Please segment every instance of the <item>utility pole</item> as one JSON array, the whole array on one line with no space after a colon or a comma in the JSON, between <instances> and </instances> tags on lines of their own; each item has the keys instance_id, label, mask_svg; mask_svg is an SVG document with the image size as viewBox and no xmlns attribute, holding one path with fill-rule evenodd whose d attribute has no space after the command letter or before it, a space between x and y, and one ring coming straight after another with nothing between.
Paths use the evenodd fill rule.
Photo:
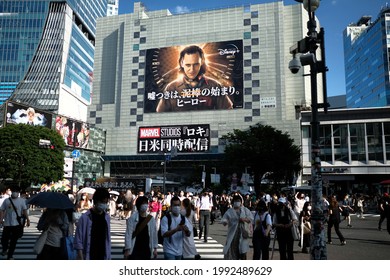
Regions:
<instances>
[{"instance_id":1,"label":"utility pole","mask_svg":"<svg viewBox=\"0 0 390 280\"><path fill-rule=\"evenodd\" d=\"M293 60L289 63L289 67L292 73L297 74L302 65L310 65L311 99L311 174L312 197L311 198L313 211L311 217L312 228L311 237L311 259L316 260L322 260L327 259L327 254L324 227L324 217L322 205L322 185L321 162L320 156L319 133L320 123L318 119L318 109L323 108L327 113L326 78L326 71L328 70L325 64L324 33L323 27L318 34L315 16L315 11L319 6L321 0L295 0L296 2L303 3L304 7L308 12L309 20L307 23L308 32L306 37L299 41L290 48L290 51L293 55ZM317 79L317 73L322 73L324 86L323 90L324 96L324 103L318 104ZM317 62L316 53L319 44L321 48L321 60ZM295 55L299 53L302 55L298 59Z\"/></svg>"}]
</instances>

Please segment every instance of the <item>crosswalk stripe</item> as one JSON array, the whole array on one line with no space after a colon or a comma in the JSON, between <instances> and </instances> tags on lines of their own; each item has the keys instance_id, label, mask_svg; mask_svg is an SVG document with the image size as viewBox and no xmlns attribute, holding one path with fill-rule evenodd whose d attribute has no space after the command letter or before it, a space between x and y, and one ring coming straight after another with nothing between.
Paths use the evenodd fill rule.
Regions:
<instances>
[{"instance_id":1,"label":"crosswalk stripe","mask_svg":"<svg viewBox=\"0 0 390 280\"><path fill-rule=\"evenodd\" d=\"M40 213L30 215L31 225L25 228L23 237L19 239L15 250L14 257L15 260L33 260L37 258L33 250L34 244L40 233L36 228ZM126 227L125 220L111 220L111 252L113 260L123 260L123 251ZM203 259L210 259L214 260L223 259L223 245L218 243L217 241L209 237L207 244L197 238L194 239L197 250ZM160 244L157 250L158 255L157 259L163 259L163 249Z\"/></svg>"}]
</instances>

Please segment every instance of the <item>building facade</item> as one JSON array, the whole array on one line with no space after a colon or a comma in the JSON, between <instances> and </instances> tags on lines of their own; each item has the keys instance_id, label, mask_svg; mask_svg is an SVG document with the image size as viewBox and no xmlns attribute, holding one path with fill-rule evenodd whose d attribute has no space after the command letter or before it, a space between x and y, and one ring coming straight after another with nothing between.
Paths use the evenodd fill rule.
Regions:
<instances>
[{"instance_id":1,"label":"building facade","mask_svg":"<svg viewBox=\"0 0 390 280\"><path fill-rule=\"evenodd\" d=\"M118 15L119 9L119 0L108 0L107 12L107 16L111 16Z\"/></svg>"},{"instance_id":2,"label":"building facade","mask_svg":"<svg viewBox=\"0 0 390 280\"><path fill-rule=\"evenodd\" d=\"M359 21L348 26L344 31L344 52L345 70L346 88L347 108L380 107L390 105L389 61L390 57L389 48L390 50L390 8L386 7L380 11L378 18L375 21L371 22L371 16L364 16Z\"/></svg>"},{"instance_id":3,"label":"building facade","mask_svg":"<svg viewBox=\"0 0 390 280\"><path fill-rule=\"evenodd\" d=\"M381 107L383 108L347 109L339 109L329 110L327 114L319 112L320 130L320 142L323 185L327 194L338 193L336 192L351 193L361 192L368 193L374 193L381 192L382 187L381 182L389 179L390 165L390 114L389 107ZM311 147L310 130L311 112L302 112L301 124L302 132L302 162L303 166L302 179L302 184L309 184L311 177Z\"/></svg>"},{"instance_id":4,"label":"building facade","mask_svg":"<svg viewBox=\"0 0 390 280\"><path fill-rule=\"evenodd\" d=\"M94 97L88 109L88 122L107 130L107 140L105 160L105 176L110 177L159 177L166 171L167 177L177 175L181 177L195 168L200 181L202 166L211 169L221 157L225 145L222 136L236 129L245 129L257 123L267 124L289 134L300 146L299 110L311 103L309 78L302 76L305 70L301 69L297 75L291 74L287 66L292 57L289 52L289 47L305 36L308 17L301 5L285 6L281 0L269 3L175 15L168 10L148 11L142 3L134 3L134 13L98 19L96 42L93 93ZM189 89L179 89L181 82L180 55L187 46L202 48L204 55L201 63L207 66L206 76L211 80L218 82L219 87L208 81L206 86L196 86ZM211 100L217 100L214 108ZM172 84L178 88L172 90Z\"/></svg>"},{"instance_id":5,"label":"building facade","mask_svg":"<svg viewBox=\"0 0 390 280\"><path fill-rule=\"evenodd\" d=\"M105 16L107 12L107 0L97 0L85 1L69 0L65 1L53 0L32 1L9 0L0 2L0 104L4 103L7 99L28 104L34 107L86 121L87 107L90 103L92 91L93 66L96 25L96 19Z\"/></svg>"}]
</instances>

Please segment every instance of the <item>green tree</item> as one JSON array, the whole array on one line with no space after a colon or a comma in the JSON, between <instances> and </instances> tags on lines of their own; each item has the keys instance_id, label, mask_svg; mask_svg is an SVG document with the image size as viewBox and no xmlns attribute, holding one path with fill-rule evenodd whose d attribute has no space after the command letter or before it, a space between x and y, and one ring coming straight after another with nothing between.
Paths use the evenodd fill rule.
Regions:
<instances>
[{"instance_id":1,"label":"green tree","mask_svg":"<svg viewBox=\"0 0 390 280\"><path fill-rule=\"evenodd\" d=\"M300 148L294 142L287 133L284 133L270 126L266 125L257 124L246 130L241 130L235 129L233 132L223 136L226 141L225 156L225 162L226 166L230 166L232 170L243 170L249 166L254 176L254 182L256 190L260 187L261 179L266 173L268 178L277 184L282 181L286 183L290 182L294 176L297 176L301 170L300 157Z\"/></svg>"},{"instance_id":2,"label":"green tree","mask_svg":"<svg viewBox=\"0 0 390 280\"><path fill-rule=\"evenodd\" d=\"M65 144L62 138L56 131L40 126L31 126L22 124L16 125L8 125L0 129L0 180L4 180L8 178L12 178L14 183L20 184L22 188L29 187L31 183L35 184L61 180L64 174L63 166L64 164L64 150ZM48 148L39 147L39 139L50 140L51 144Z\"/></svg>"}]
</instances>

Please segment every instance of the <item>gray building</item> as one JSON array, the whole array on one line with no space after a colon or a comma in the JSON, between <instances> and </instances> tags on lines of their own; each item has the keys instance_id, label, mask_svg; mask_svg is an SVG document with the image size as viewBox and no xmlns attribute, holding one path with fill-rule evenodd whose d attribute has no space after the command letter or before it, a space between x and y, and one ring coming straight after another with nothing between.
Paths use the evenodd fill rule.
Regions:
<instances>
[{"instance_id":1,"label":"gray building","mask_svg":"<svg viewBox=\"0 0 390 280\"><path fill-rule=\"evenodd\" d=\"M290 134L298 146L301 140L299 112L310 105L310 79L301 74L308 74L309 69L301 69L297 75L291 74L287 66L291 58L289 47L306 36L307 13L301 5L285 5L281 0L273 2L183 14L173 14L168 10L150 11L141 3L135 3L133 13L98 19L94 67L93 100L88 109L88 122L106 130L105 177L159 177L164 171L170 181L195 171L200 181L201 175L197 167L204 165L211 170L211 166L215 166L224 150L224 142L221 137L234 129L245 129L257 123L267 124ZM190 45L199 46L205 54L201 64L207 66L206 74L210 80L218 81L219 86L212 85L182 90L171 90L168 85L180 78L179 60L181 50ZM168 101L175 105L175 109L161 111L159 105ZM212 100L222 103L222 98L232 106L212 106ZM177 156L170 161L171 150L177 151ZM320 79L318 89L322 88Z\"/></svg>"}]
</instances>

